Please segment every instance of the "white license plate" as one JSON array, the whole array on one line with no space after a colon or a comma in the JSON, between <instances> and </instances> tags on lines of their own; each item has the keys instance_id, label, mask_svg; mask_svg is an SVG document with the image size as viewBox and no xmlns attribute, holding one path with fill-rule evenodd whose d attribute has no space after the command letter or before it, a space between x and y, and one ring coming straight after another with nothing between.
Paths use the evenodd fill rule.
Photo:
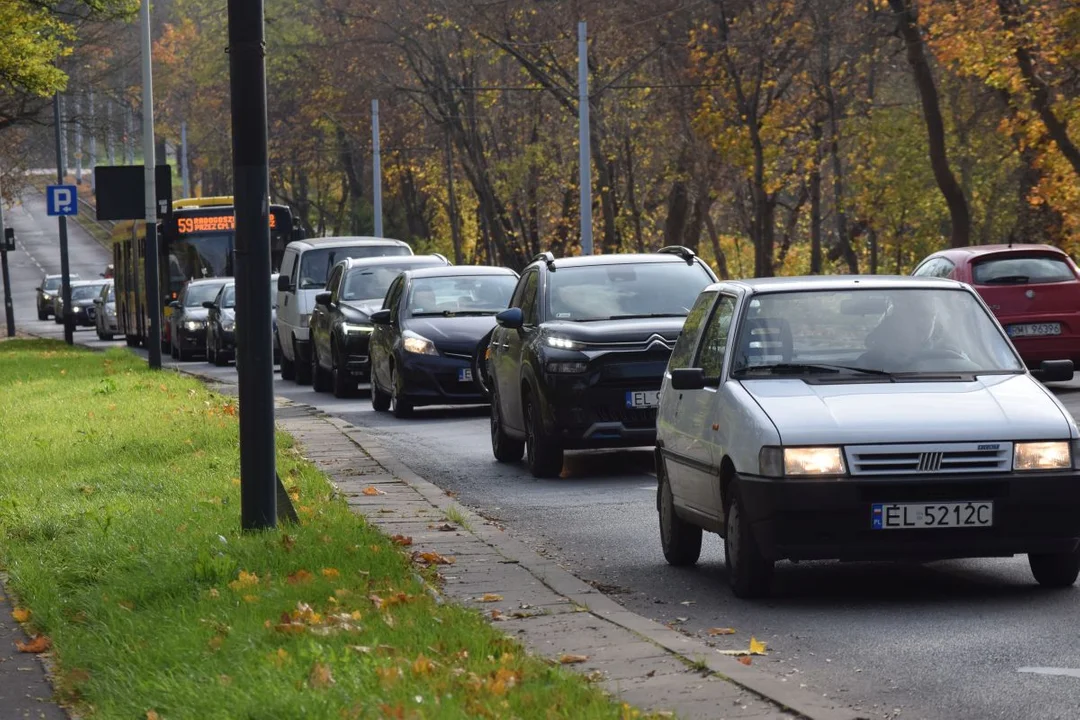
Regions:
<instances>
[{"instance_id":1,"label":"white license plate","mask_svg":"<svg viewBox=\"0 0 1080 720\"><path fill-rule=\"evenodd\" d=\"M627 409L657 408L660 403L660 390L654 391L630 391L626 392L625 404Z\"/></svg>"},{"instance_id":2,"label":"white license plate","mask_svg":"<svg viewBox=\"0 0 1080 720\"><path fill-rule=\"evenodd\" d=\"M459 382L473 382L473 374L471 368L460 368L458 374L458 378Z\"/></svg>"},{"instance_id":3,"label":"white license plate","mask_svg":"<svg viewBox=\"0 0 1080 720\"><path fill-rule=\"evenodd\" d=\"M1008 334L1012 337L1046 336L1061 335L1061 323L1034 323L1032 324L1020 324L1008 326Z\"/></svg>"},{"instance_id":4,"label":"white license plate","mask_svg":"<svg viewBox=\"0 0 1080 720\"><path fill-rule=\"evenodd\" d=\"M871 527L876 530L889 529L961 528L978 527L991 527L993 523L993 502L980 502L928 503L876 503L871 506Z\"/></svg>"}]
</instances>

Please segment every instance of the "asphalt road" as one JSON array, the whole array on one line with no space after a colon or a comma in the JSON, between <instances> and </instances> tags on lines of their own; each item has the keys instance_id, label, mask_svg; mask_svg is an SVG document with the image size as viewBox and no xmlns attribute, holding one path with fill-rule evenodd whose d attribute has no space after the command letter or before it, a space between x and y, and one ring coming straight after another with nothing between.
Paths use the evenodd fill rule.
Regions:
<instances>
[{"instance_id":1,"label":"asphalt road","mask_svg":"<svg viewBox=\"0 0 1080 720\"><path fill-rule=\"evenodd\" d=\"M735 627L736 635L716 638L718 648L745 647L751 635L770 644L769 657L754 659L755 664L828 696L844 700L876 718L1074 720L1080 716L1080 629L1075 620L1080 587L1052 593L1035 586L1024 558L942 562L924 566L889 563L781 563L777 569L775 598L757 602L738 601L726 590L721 540L708 535L700 564L694 569L669 568L661 556L654 503L655 480L649 451L569 454L563 478L535 481L523 466L501 466L491 457L486 408L418 410L414 419L403 421L373 412L367 396L344 402L276 378L276 394L314 405L381 436L415 471L456 495L459 501L496 520L636 612L700 635L714 627ZM46 218L42 198L32 197L6 215L18 234L19 248L11 257L18 322L25 330L60 337L60 326L36 321L33 290L42 271L59 272L55 219ZM94 278L108 261L108 253L74 225L70 239L72 270ZM235 370L196 362L185 365L226 381L235 379ZM1079 382L1056 389L1074 413L1080 413ZM92 330L79 330L76 340L100 347ZM1046 668L1074 675L1020 672L1020 668Z\"/></svg>"}]
</instances>

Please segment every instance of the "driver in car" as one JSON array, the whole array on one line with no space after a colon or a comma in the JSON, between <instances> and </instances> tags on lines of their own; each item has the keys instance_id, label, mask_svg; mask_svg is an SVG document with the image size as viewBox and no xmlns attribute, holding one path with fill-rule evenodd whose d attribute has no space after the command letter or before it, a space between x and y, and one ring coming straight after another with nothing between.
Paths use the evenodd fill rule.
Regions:
<instances>
[{"instance_id":1,"label":"driver in car","mask_svg":"<svg viewBox=\"0 0 1080 720\"><path fill-rule=\"evenodd\" d=\"M923 293L906 291L893 293L891 307L880 323L867 334L865 342L868 351L859 358L859 366L868 368L901 371L916 363L925 352L931 348L935 332L938 328L937 312L932 299Z\"/></svg>"}]
</instances>

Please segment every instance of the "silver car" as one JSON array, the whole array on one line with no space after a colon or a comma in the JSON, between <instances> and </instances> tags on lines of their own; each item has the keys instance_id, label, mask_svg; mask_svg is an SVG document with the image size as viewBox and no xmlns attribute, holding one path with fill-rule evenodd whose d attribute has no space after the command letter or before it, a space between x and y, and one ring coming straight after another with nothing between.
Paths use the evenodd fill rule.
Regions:
<instances>
[{"instance_id":1,"label":"silver car","mask_svg":"<svg viewBox=\"0 0 1080 720\"><path fill-rule=\"evenodd\" d=\"M108 280L102 288L101 292L94 300L96 315L95 319L98 339L106 341L112 340L115 334L119 332L117 321L115 295L115 286L113 280Z\"/></svg>"},{"instance_id":2,"label":"silver car","mask_svg":"<svg viewBox=\"0 0 1080 720\"><path fill-rule=\"evenodd\" d=\"M1027 554L1035 581L1052 588L1073 585L1080 571L1080 480L1077 425L1061 403L1028 371L988 307L969 285L944 279L847 276L734 281L711 285L699 296L671 356L661 391L657 444L658 508L662 549L669 564L690 565L698 560L703 529L724 536L728 580L738 597L767 595L776 560L923 560ZM1074 374L1071 360L1045 362L1037 373L1044 380L1069 380Z\"/></svg>"}]
</instances>

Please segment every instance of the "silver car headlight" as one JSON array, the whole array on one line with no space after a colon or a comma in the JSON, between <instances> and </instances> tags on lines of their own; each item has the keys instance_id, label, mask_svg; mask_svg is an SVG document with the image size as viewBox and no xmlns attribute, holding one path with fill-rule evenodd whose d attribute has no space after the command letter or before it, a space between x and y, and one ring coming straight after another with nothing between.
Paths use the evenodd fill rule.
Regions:
<instances>
[{"instance_id":1,"label":"silver car headlight","mask_svg":"<svg viewBox=\"0 0 1080 720\"><path fill-rule=\"evenodd\" d=\"M834 446L824 447L799 447L795 448L763 447L759 454L760 475L770 477L806 477L846 475L846 467L841 448Z\"/></svg>"},{"instance_id":2,"label":"silver car headlight","mask_svg":"<svg viewBox=\"0 0 1080 720\"><path fill-rule=\"evenodd\" d=\"M223 319L221 323L221 327L223 331L232 331L235 326L235 320Z\"/></svg>"},{"instance_id":3,"label":"silver car headlight","mask_svg":"<svg viewBox=\"0 0 1080 720\"><path fill-rule=\"evenodd\" d=\"M428 355L439 355L432 341L410 330L407 330L402 333L404 350L410 353Z\"/></svg>"},{"instance_id":4,"label":"silver car headlight","mask_svg":"<svg viewBox=\"0 0 1080 720\"><path fill-rule=\"evenodd\" d=\"M1069 469L1073 467L1069 441L1053 441L1049 442L1018 442L1014 444L1013 470L1018 471L1027 471Z\"/></svg>"},{"instance_id":5,"label":"silver car headlight","mask_svg":"<svg viewBox=\"0 0 1080 720\"><path fill-rule=\"evenodd\" d=\"M191 331L196 331L205 328L205 322L197 320L188 320L183 323L184 329Z\"/></svg>"}]
</instances>

